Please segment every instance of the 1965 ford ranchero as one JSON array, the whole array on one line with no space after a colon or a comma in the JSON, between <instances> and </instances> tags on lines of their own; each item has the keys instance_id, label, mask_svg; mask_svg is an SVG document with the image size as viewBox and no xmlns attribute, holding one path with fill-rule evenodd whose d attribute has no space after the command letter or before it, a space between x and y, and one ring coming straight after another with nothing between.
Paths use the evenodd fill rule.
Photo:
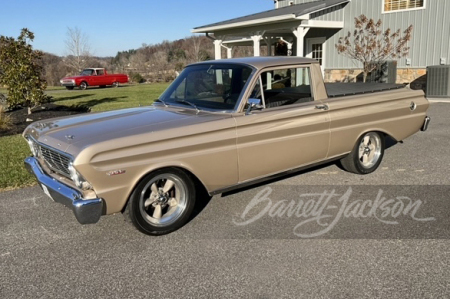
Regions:
<instances>
[{"instance_id":1,"label":"1965 ford ranchero","mask_svg":"<svg viewBox=\"0 0 450 299\"><path fill-rule=\"evenodd\" d=\"M70 207L81 224L96 223L102 215L123 212L141 232L154 235L169 233L183 226L189 219L200 191L205 190L211 195L228 191L283 174L333 160L339 160L345 170L365 175L377 169L383 157L386 135L399 141L421 130L426 130L430 119L426 114L429 104L421 91L413 91L401 85L375 84L324 84L318 62L310 59L294 57L254 57L249 58L208 61L188 66L152 106L38 121L30 125L23 134L30 146L33 156L26 159L25 164L29 171L35 175L44 192L56 201Z\"/></svg>"}]
</instances>

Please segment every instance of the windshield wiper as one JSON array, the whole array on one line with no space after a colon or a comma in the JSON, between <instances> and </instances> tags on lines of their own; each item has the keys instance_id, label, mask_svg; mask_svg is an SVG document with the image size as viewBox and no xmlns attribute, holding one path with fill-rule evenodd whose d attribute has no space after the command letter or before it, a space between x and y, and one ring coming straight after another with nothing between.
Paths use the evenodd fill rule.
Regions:
<instances>
[{"instance_id":1,"label":"windshield wiper","mask_svg":"<svg viewBox=\"0 0 450 299\"><path fill-rule=\"evenodd\" d=\"M160 102L166 107L168 107L168 104L164 101L160 99L156 99L155 101L159 101Z\"/></svg>"},{"instance_id":2,"label":"windshield wiper","mask_svg":"<svg viewBox=\"0 0 450 299\"><path fill-rule=\"evenodd\" d=\"M200 112L200 109L194 104L186 100L182 99L177 99L176 102L187 104L193 107L197 110L197 113Z\"/></svg>"}]
</instances>

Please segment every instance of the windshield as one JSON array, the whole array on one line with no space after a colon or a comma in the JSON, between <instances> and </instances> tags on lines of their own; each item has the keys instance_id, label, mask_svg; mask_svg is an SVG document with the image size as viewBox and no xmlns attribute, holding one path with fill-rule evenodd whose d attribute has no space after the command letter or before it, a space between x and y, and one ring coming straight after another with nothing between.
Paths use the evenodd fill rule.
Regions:
<instances>
[{"instance_id":1,"label":"windshield","mask_svg":"<svg viewBox=\"0 0 450 299\"><path fill-rule=\"evenodd\" d=\"M83 76L89 76L93 74L93 70L91 69L86 69L82 71L80 75Z\"/></svg>"},{"instance_id":2,"label":"windshield","mask_svg":"<svg viewBox=\"0 0 450 299\"><path fill-rule=\"evenodd\" d=\"M160 97L161 101L168 105L184 105L199 109L214 110L234 110L238 101L252 71L250 67L239 65L213 64L202 64L187 67Z\"/></svg>"}]
</instances>

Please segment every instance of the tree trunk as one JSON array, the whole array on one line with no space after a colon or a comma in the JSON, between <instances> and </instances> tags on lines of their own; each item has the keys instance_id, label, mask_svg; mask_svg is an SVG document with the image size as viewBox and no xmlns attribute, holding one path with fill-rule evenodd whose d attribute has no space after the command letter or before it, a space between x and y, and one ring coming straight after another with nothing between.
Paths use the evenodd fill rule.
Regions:
<instances>
[{"instance_id":1,"label":"tree trunk","mask_svg":"<svg viewBox=\"0 0 450 299\"><path fill-rule=\"evenodd\" d=\"M368 72L364 71L363 74L363 82L366 83L368 75Z\"/></svg>"},{"instance_id":2,"label":"tree trunk","mask_svg":"<svg viewBox=\"0 0 450 299\"><path fill-rule=\"evenodd\" d=\"M369 68L369 64L368 62L364 62L363 65L363 82L366 83L369 72L368 70Z\"/></svg>"}]
</instances>

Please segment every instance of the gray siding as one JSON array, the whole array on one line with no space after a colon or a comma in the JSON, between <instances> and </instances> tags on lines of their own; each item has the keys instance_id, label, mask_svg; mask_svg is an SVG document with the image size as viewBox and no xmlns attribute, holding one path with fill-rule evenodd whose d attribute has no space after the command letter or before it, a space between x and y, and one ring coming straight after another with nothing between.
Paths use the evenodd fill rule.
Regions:
<instances>
[{"instance_id":1,"label":"gray siding","mask_svg":"<svg viewBox=\"0 0 450 299\"><path fill-rule=\"evenodd\" d=\"M315 20L328 21L342 21L344 17L344 11L343 9L345 5L340 5L315 13L311 15L311 19Z\"/></svg>"},{"instance_id":2,"label":"gray siding","mask_svg":"<svg viewBox=\"0 0 450 299\"><path fill-rule=\"evenodd\" d=\"M337 20L344 14L344 29L333 33L327 32L327 36L326 49L326 69L352 68L361 67L351 60L337 54L335 47L339 37L354 29L354 17L364 14L368 17L376 20L381 19L383 22L383 28L399 29L404 30L411 24L414 26L412 39L409 45L411 49L407 58L411 58L411 66L406 66L406 58L399 59L398 67L403 68L424 68L427 66L440 64L440 59L444 57L449 65L450 63L450 16L450 1L446 0L426 0L426 9L393 12L389 13L382 13L382 9L383 0L353 0L341 9L330 9L328 14L317 14L312 17L316 19L332 21ZM318 34L325 33L321 30L312 29L305 38L318 36ZM316 0L294 0L294 4L312 2ZM288 5L289 1L279 1L279 7L283 7Z\"/></svg>"}]
</instances>

